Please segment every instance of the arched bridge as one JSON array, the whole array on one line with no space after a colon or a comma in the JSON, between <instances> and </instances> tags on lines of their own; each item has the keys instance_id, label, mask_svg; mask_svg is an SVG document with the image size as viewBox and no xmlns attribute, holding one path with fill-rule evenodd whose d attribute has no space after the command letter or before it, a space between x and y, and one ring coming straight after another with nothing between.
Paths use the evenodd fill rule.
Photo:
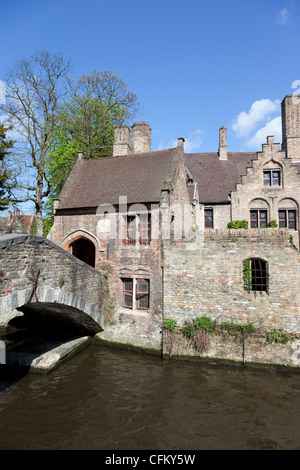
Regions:
<instances>
[{"instance_id":1,"label":"arched bridge","mask_svg":"<svg viewBox=\"0 0 300 470\"><path fill-rule=\"evenodd\" d=\"M102 330L102 317L101 313L102 301L102 274L98 271L73 256L46 238L34 236L17 234L0 235L0 317L13 310L17 309L35 318L47 321L53 319L63 323L77 325L83 332L93 335Z\"/></svg>"}]
</instances>

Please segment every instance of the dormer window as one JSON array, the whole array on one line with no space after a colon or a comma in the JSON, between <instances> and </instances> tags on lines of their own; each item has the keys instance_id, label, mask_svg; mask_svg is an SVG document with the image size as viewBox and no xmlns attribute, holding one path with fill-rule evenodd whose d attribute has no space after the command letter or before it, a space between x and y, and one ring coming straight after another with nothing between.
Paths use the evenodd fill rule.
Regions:
<instances>
[{"instance_id":1,"label":"dormer window","mask_svg":"<svg viewBox=\"0 0 300 470\"><path fill-rule=\"evenodd\" d=\"M280 170L276 169L277 170L264 170L263 173L263 182L265 187L269 187L274 186L276 187L281 186L281 174Z\"/></svg>"}]
</instances>

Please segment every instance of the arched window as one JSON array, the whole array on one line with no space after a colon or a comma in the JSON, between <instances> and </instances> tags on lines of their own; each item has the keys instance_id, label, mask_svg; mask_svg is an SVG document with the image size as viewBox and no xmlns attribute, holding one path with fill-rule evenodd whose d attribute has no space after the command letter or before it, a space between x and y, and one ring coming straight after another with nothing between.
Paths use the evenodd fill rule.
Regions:
<instances>
[{"instance_id":1,"label":"arched window","mask_svg":"<svg viewBox=\"0 0 300 470\"><path fill-rule=\"evenodd\" d=\"M83 238L79 238L70 244L71 252L73 255L82 261L93 267L95 267L95 246L91 241L87 239L82 237Z\"/></svg>"},{"instance_id":2,"label":"arched window","mask_svg":"<svg viewBox=\"0 0 300 470\"><path fill-rule=\"evenodd\" d=\"M278 211L278 215L279 227L282 228L287 228L291 230L296 230L297 228L297 205L295 201L291 199L287 198L280 200Z\"/></svg>"},{"instance_id":3,"label":"arched window","mask_svg":"<svg viewBox=\"0 0 300 470\"><path fill-rule=\"evenodd\" d=\"M253 228L266 228L268 224L269 211L269 207L267 202L265 200L256 198L258 199L256 199L252 200L250 204L250 227Z\"/></svg>"},{"instance_id":4,"label":"arched window","mask_svg":"<svg viewBox=\"0 0 300 470\"><path fill-rule=\"evenodd\" d=\"M268 264L265 260L258 258L250 258L243 262L244 287L244 291L245 290L249 292L251 291L258 292L268 292Z\"/></svg>"},{"instance_id":5,"label":"arched window","mask_svg":"<svg viewBox=\"0 0 300 470\"><path fill-rule=\"evenodd\" d=\"M271 161L265 165L263 169L263 183L264 187L278 187L282 186L282 173L280 165L275 162Z\"/></svg>"}]
</instances>

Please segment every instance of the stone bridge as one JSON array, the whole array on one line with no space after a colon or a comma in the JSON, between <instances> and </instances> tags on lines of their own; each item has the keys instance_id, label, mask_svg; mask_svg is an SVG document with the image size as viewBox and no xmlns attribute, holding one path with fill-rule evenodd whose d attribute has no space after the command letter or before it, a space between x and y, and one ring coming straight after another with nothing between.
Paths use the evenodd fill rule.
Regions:
<instances>
[{"instance_id":1,"label":"stone bridge","mask_svg":"<svg viewBox=\"0 0 300 470\"><path fill-rule=\"evenodd\" d=\"M15 309L46 322L50 319L65 324L72 324L91 336L102 330L102 287L103 277L101 273L70 254L46 238L19 234L0 235L0 317Z\"/></svg>"}]
</instances>

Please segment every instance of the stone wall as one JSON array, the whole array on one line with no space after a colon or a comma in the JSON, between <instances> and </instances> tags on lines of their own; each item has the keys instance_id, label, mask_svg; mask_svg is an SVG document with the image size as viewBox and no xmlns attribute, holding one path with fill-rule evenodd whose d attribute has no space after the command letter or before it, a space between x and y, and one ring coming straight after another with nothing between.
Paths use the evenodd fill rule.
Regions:
<instances>
[{"instance_id":1,"label":"stone wall","mask_svg":"<svg viewBox=\"0 0 300 470\"><path fill-rule=\"evenodd\" d=\"M300 333L300 275L299 252L290 244L288 234L285 230L271 229L262 230L210 230L205 232L205 242L200 244L181 241L165 242L164 247L164 317L176 318L180 324L199 316L208 316L219 322L227 321L243 323L253 322L257 326L268 329L282 329L295 333ZM243 274L243 260L254 257L263 259L268 263L269 279L269 285L268 292L244 291Z\"/></svg>"},{"instance_id":2,"label":"stone wall","mask_svg":"<svg viewBox=\"0 0 300 470\"><path fill-rule=\"evenodd\" d=\"M43 237L21 236L2 237L0 241L0 287L0 315L31 302L44 302L69 306L84 312L100 325L102 321L102 273L88 266Z\"/></svg>"}]
</instances>

